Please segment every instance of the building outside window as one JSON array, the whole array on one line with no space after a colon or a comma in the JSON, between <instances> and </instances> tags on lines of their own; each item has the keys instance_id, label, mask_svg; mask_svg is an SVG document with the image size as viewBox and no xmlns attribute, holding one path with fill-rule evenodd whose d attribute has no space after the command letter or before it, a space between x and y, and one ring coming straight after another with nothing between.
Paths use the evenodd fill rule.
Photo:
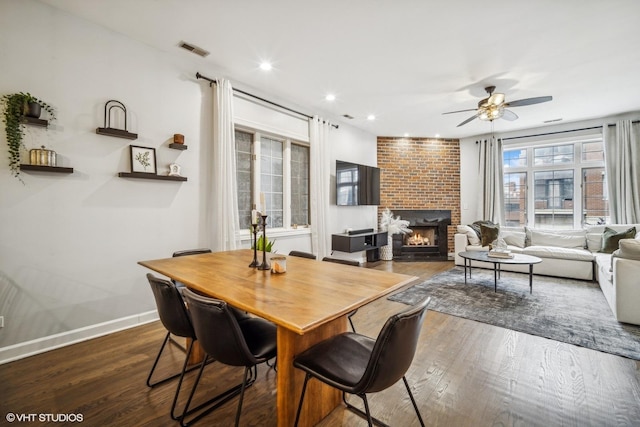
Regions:
<instances>
[{"instance_id":1,"label":"building outside window","mask_svg":"<svg viewBox=\"0 0 640 427\"><path fill-rule=\"evenodd\" d=\"M252 209L261 210L260 201L263 195L265 203L264 209L267 216L267 227L274 229L288 229L294 226L310 224L309 205L309 146L289 139L271 135L264 135L257 131L235 129L237 167L239 226L241 230L249 229Z\"/></svg>"},{"instance_id":2,"label":"building outside window","mask_svg":"<svg viewBox=\"0 0 640 427\"><path fill-rule=\"evenodd\" d=\"M573 141L560 143L543 142L526 146L520 144L510 147L506 144L503 155L504 171L505 226L529 226L554 229L580 228L589 225L609 223L608 195L606 189L604 162L604 152L602 139L596 136Z\"/></svg>"}]
</instances>

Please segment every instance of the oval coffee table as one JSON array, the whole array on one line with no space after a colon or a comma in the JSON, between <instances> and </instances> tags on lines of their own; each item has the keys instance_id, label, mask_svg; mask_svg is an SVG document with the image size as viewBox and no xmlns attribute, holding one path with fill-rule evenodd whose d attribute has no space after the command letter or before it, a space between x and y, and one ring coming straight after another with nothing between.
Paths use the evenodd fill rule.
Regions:
<instances>
[{"instance_id":1,"label":"oval coffee table","mask_svg":"<svg viewBox=\"0 0 640 427\"><path fill-rule=\"evenodd\" d=\"M489 256L489 251L466 251L457 254L464 259L464 263L465 285L467 282L467 263L469 267L469 278L471 278L471 261L479 261L493 263L494 277L494 291L497 292L497 281L500 271L500 264L529 265L529 275L530 295L532 292L532 285L533 265L541 262L542 260L536 256L521 254L514 254L512 258L497 257Z\"/></svg>"}]
</instances>

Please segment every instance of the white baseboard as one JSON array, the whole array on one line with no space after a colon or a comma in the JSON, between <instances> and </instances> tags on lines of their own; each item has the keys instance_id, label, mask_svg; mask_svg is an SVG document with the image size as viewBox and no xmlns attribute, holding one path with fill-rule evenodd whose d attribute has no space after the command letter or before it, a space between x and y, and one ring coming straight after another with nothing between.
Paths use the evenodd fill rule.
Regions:
<instances>
[{"instance_id":1,"label":"white baseboard","mask_svg":"<svg viewBox=\"0 0 640 427\"><path fill-rule=\"evenodd\" d=\"M106 335L158 320L158 315L157 310L147 312L138 314L69 331L1 348L0 349L0 364L3 364L80 342Z\"/></svg>"}]
</instances>

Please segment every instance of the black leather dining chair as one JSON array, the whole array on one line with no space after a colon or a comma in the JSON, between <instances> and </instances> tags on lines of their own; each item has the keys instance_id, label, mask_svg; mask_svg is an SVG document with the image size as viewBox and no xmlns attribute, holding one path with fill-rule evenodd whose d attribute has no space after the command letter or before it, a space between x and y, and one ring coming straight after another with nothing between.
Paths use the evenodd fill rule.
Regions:
<instances>
[{"instance_id":1,"label":"black leather dining chair","mask_svg":"<svg viewBox=\"0 0 640 427\"><path fill-rule=\"evenodd\" d=\"M173 419L178 419L175 410L178 398L185 373L192 369L187 369L188 361L192 351L194 343L197 338L187 308L184 303L183 298L180 292L173 283L156 277L150 273L146 275L155 299L158 312L161 322L167 331L166 335L147 378L146 384L151 388L180 376L176 389L171 409L170 414ZM152 381L152 377L162 354L172 334L180 337L189 338L189 344L186 350L185 359L181 371L168 376L160 380Z\"/></svg>"},{"instance_id":2,"label":"black leather dining chair","mask_svg":"<svg viewBox=\"0 0 640 427\"><path fill-rule=\"evenodd\" d=\"M235 421L235 426L239 425L245 389L257 379L257 365L276 357L276 326L272 323L260 318L251 317L239 322L226 302L196 294L189 289L185 289L183 295L189 307L195 332L199 342L206 355L200 366L199 372L195 381L185 408L185 415L191 413L190 405L208 359L213 359L221 363L233 366L244 366L244 374L242 383L239 388L239 399ZM215 397L219 401L187 422L184 415L181 419L181 426L191 425L213 411L236 395L238 385Z\"/></svg>"},{"instance_id":3,"label":"black leather dining chair","mask_svg":"<svg viewBox=\"0 0 640 427\"><path fill-rule=\"evenodd\" d=\"M388 318L376 340L353 332L346 332L320 342L294 357L293 365L306 373L296 417L295 426L299 421L307 384L310 378L314 378L343 392L343 400L348 408L367 420L370 427L374 422L384 424L371 416L366 394L378 392L388 388L402 378L421 425L425 425L409 386L405 375L413 360L430 298ZM358 395L364 402L365 412L346 402L345 393Z\"/></svg>"},{"instance_id":4,"label":"black leather dining chair","mask_svg":"<svg viewBox=\"0 0 640 427\"><path fill-rule=\"evenodd\" d=\"M289 256L293 256L311 259L315 260L317 256L311 253L300 251L294 250L289 252Z\"/></svg>"}]
</instances>

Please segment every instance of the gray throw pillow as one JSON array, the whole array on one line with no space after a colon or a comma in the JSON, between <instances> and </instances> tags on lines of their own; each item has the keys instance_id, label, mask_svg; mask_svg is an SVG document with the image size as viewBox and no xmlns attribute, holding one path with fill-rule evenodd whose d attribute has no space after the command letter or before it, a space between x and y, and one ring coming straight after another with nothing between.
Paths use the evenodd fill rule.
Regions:
<instances>
[{"instance_id":1,"label":"gray throw pillow","mask_svg":"<svg viewBox=\"0 0 640 427\"><path fill-rule=\"evenodd\" d=\"M604 253L612 253L619 248L619 241L622 239L633 239L636 233L635 226L623 231L617 232L613 229L606 227L603 233L602 246L599 252Z\"/></svg>"}]
</instances>

